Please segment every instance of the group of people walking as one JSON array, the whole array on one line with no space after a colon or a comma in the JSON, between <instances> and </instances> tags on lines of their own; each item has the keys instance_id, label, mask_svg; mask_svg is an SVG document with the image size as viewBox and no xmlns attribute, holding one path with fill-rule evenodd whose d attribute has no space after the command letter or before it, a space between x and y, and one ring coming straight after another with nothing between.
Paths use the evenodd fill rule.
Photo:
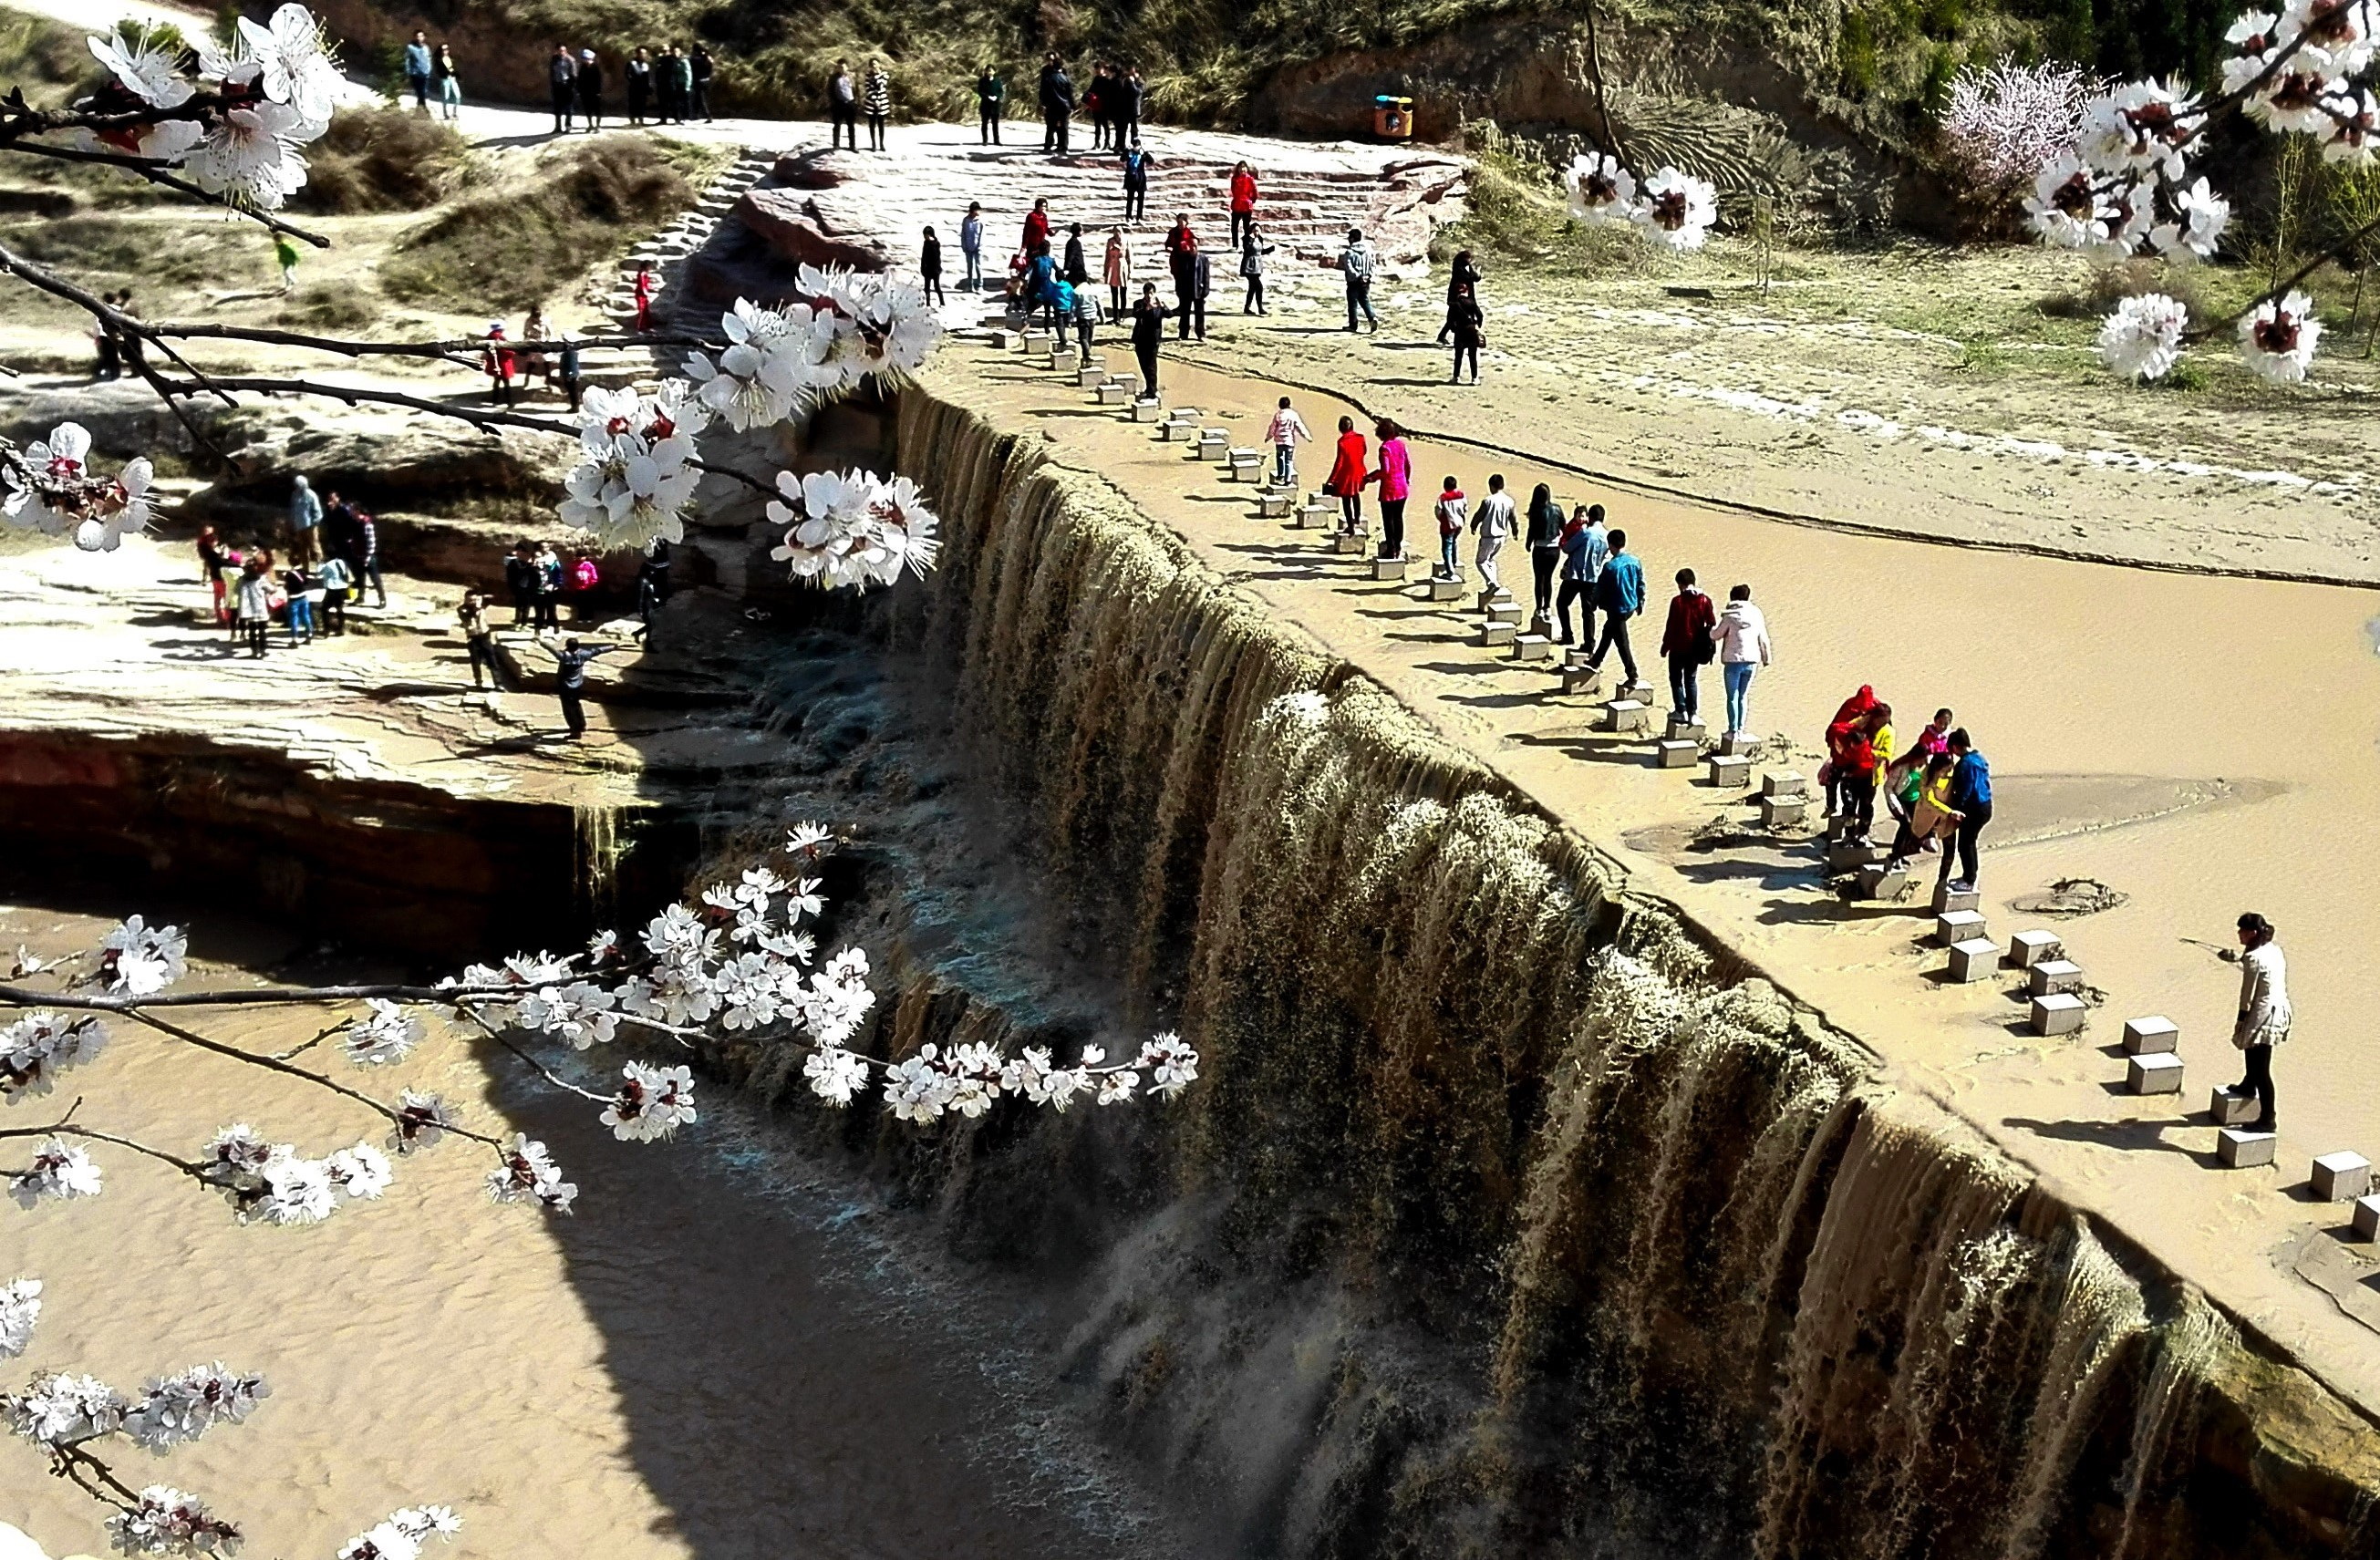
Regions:
<instances>
[{"instance_id":1,"label":"group of people walking","mask_svg":"<svg viewBox=\"0 0 2380 1560\"><path fill-rule=\"evenodd\" d=\"M638 47L621 62L627 121L633 126L677 123L711 119L710 97L716 62L700 42L686 50L674 42L662 44L657 54L647 47ZM596 50L557 44L547 64L554 134L567 133L575 127L591 133L601 128L607 103L605 69Z\"/></svg>"},{"instance_id":2,"label":"group of people walking","mask_svg":"<svg viewBox=\"0 0 2380 1560\"><path fill-rule=\"evenodd\" d=\"M1864 685L1840 707L1825 733L1828 758L1818 773L1831 816L1854 819L1851 839L1865 842L1873 833L1879 792L1896 828L1888 854L1890 866L1900 869L1916 853L1939 850L1942 859L1937 882L1956 891L1976 887L1980 837L1993 817L1994 793L1990 763L1949 707L1938 708L1925 727L1905 746L1897 739L1890 705L1877 698L1872 686Z\"/></svg>"}]
</instances>

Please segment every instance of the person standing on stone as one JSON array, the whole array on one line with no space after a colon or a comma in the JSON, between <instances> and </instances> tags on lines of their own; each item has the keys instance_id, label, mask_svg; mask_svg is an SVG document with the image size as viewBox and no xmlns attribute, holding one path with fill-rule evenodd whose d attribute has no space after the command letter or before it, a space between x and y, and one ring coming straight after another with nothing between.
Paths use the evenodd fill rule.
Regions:
<instances>
[{"instance_id":1,"label":"person standing on stone","mask_svg":"<svg viewBox=\"0 0 2380 1560\"><path fill-rule=\"evenodd\" d=\"M689 96L688 108L691 116L708 122L712 118L710 102L710 90L715 68L715 64L706 46L698 42L686 60Z\"/></svg>"},{"instance_id":2,"label":"person standing on stone","mask_svg":"<svg viewBox=\"0 0 2380 1560\"><path fill-rule=\"evenodd\" d=\"M504 565L504 581L514 605L513 626L529 624L534 614L539 587L539 578L533 544L525 539L517 543Z\"/></svg>"},{"instance_id":3,"label":"person standing on stone","mask_svg":"<svg viewBox=\"0 0 2380 1560\"><path fill-rule=\"evenodd\" d=\"M1128 291L1133 272L1134 260L1129 242L1121 225L1111 227L1103 257L1102 279L1109 290L1111 316L1120 319L1126 313Z\"/></svg>"},{"instance_id":4,"label":"person standing on stone","mask_svg":"<svg viewBox=\"0 0 2380 1560\"><path fill-rule=\"evenodd\" d=\"M587 729L582 702L587 666L598 656L620 647L613 645L584 647L578 638L569 637L559 650L545 647L557 663L556 686L569 740L581 740Z\"/></svg>"},{"instance_id":5,"label":"person standing on stone","mask_svg":"<svg viewBox=\"0 0 2380 1560\"><path fill-rule=\"evenodd\" d=\"M1441 491L1433 507L1438 525L1441 552L1433 578L1448 581L1461 581L1462 575L1458 555L1459 541L1468 524L1467 501L1454 476L1443 478Z\"/></svg>"},{"instance_id":6,"label":"person standing on stone","mask_svg":"<svg viewBox=\"0 0 2380 1560\"><path fill-rule=\"evenodd\" d=\"M2241 988L2232 1043L2242 1054L2245 1070L2241 1082L2223 1091L2234 1098L2253 1095L2260 1104L2259 1115L2245 1130L2266 1133L2277 1130L2276 1097L2270 1068L2273 1047L2287 1041L2293 1024L2293 1012L2288 993L2286 959L2276 942L2277 930L2264 915L2253 912L2241 914L2235 925L2240 948Z\"/></svg>"},{"instance_id":7,"label":"person standing on stone","mask_svg":"<svg viewBox=\"0 0 2380 1560\"><path fill-rule=\"evenodd\" d=\"M935 228L929 225L923 229L919 263L921 291L929 301L940 305L947 304L941 283L941 248Z\"/></svg>"},{"instance_id":8,"label":"person standing on stone","mask_svg":"<svg viewBox=\"0 0 2380 1560\"><path fill-rule=\"evenodd\" d=\"M443 43L437 48L433 61L433 74L439 95L442 117L448 121L458 120L462 98L458 73L449 46Z\"/></svg>"},{"instance_id":9,"label":"person standing on stone","mask_svg":"<svg viewBox=\"0 0 2380 1560\"><path fill-rule=\"evenodd\" d=\"M1147 86L1140 71L1135 67L1125 73L1118 96L1117 119L1117 141L1120 146L1128 139L1132 145L1138 145L1140 123L1146 101Z\"/></svg>"},{"instance_id":10,"label":"person standing on stone","mask_svg":"<svg viewBox=\"0 0 2380 1560\"><path fill-rule=\"evenodd\" d=\"M1988 760L1974 747L1965 728L1954 729L1948 740L1949 752L1959 761L1949 787L1949 802L1959 821L1955 852L1946 842L1938 881L1960 892L1975 889L1979 874L1979 836L1993 816L1993 788ZM1961 868L1958 877L1951 876L1954 859Z\"/></svg>"},{"instance_id":11,"label":"person standing on stone","mask_svg":"<svg viewBox=\"0 0 2380 1560\"><path fill-rule=\"evenodd\" d=\"M1177 213L1176 224L1169 232L1165 241L1169 270L1174 284L1180 319L1179 336L1186 340L1190 333L1190 319L1196 283L1198 246L1195 233L1190 228L1186 213Z\"/></svg>"},{"instance_id":12,"label":"person standing on stone","mask_svg":"<svg viewBox=\"0 0 2380 1560\"><path fill-rule=\"evenodd\" d=\"M1756 672L1771 663L1773 648L1761 610L1753 603L1751 586L1740 583L1732 587L1728 604L1719 614L1717 633L1726 703L1726 734L1740 737L1748 734L1748 693ZM1914 750L1920 757L1930 757L1936 750L1921 746Z\"/></svg>"},{"instance_id":13,"label":"person standing on stone","mask_svg":"<svg viewBox=\"0 0 2380 1560\"><path fill-rule=\"evenodd\" d=\"M235 588L236 627L235 645L246 644L254 659L264 659L271 614L271 584L263 556L252 556L245 562Z\"/></svg>"},{"instance_id":14,"label":"person standing on stone","mask_svg":"<svg viewBox=\"0 0 2380 1560\"><path fill-rule=\"evenodd\" d=\"M1453 353L1450 383L1460 383L1466 357L1470 366L1472 384L1478 384L1480 375L1479 354L1484 343L1484 313L1475 296L1466 290L1449 308L1449 327L1452 333Z\"/></svg>"},{"instance_id":15,"label":"person standing on stone","mask_svg":"<svg viewBox=\"0 0 2380 1560\"><path fill-rule=\"evenodd\" d=\"M474 589L464 594L458 611L458 623L464 635L475 691L490 683L499 692L509 691L494 646L492 629L488 621L486 598Z\"/></svg>"},{"instance_id":16,"label":"person standing on stone","mask_svg":"<svg viewBox=\"0 0 2380 1560\"><path fill-rule=\"evenodd\" d=\"M665 53L663 64L666 79L662 83L664 115L684 125L692 117L696 89L691 58L674 42Z\"/></svg>"},{"instance_id":17,"label":"person standing on stone","mask_svg":"<svg viewBox=\"0 0 2380 1560\"><path fill-rule=\"evenodd\" d=\"M559 135L570 131L577 100L577 67L566 46L557 45L549 61L549 80L552 113L554 121L553 133Z\"/></svg>"},{"instance_id":18,"label":"person standing on stone","mask_svg":"<svg viewBox=\"0 0 2380 1560\"><path fill-rule=\"evenodd\" d=\"M1564 512L1546 483L1536 484L1525 514L1524 539L1530 557L1534 587L1531 633L1550 635L1555 576L1560 559L1560 538L1565 524Z\"/></svg>"},{"instance_id":19,"label":"person standing on stone","mask_svg":"<svg viewBox=\"0 0 2380 1560\"><path fill-rule=\"evenodd\" d=\"M828 86L827 103L831 124L831 151L841 147L848 134L850 149L856 151L858 146L857 132L858 90L847 61L838 60Z\"/></svg>"},{"instance_id":20,"label":"person standing on stone","mask_svg":"<svg viewBox=\"0 0 2380 1560\"><path fill-rule=\"evenodd\" d=\"M1591 647L1595 640L1595 610L1592 589L1609 551L1601 504L1576 506L1564 528L1560 541L1561 580L1556 604L1560 645L1572 645L1571 611L1574 601L1581 614L1577 643Z\"/></svg>"},{"instance_id":21,"label":"person standing on stone","mask_svg":"<svg viewBox=\"0 0 2380 1560\"><path fill-rule=\"evenodd\" d=\"M624 75L627 118L631 127L643 126L652 92L653 68L647 48L638 47L624 64Z\"/></svg>"},{"instance_id":22,"label":"person standing on stone","mask_svg":"<svg viewBox=\"0 0 2380 1560\"><path fill-rule=\"evenodd\" d=\"M433 57L424 31L417 30L403 50L403 68L409 88L416 95L418 107L424 115L428 113L433 71Z\"/></svg>"},{"instance_id":23,"label":"person standing on stone","mask_svg":"<svg viewBox=\"0 0 2380 1560\"><path fill-rule=\"evenodd\" d=\"M1390 419L1382 418L1375 425L1378 441L1378 466L1365 478L1367 484L1377 481L1380 489L1378 496L1382 529L1378 556L1384 559L1402 559L1404 514L1410 492L1411 463L1402 427Z\"/></svg>"},{"instance_id":24,"label":"person standing on stone","mask_svg":"<svg viewBox=\"0 0 2380 1560\"><path fill-rule=\"evenodd\" d=\"M321 631L326 635L345 636L346 631L346 610L355 585L354 572L345 558L334 551L321 564L316 576L322 589Z\"/></svg>"},{"instance_id":25,"label":"person standing on stone","mask_svg":"<svg viewBox=\"0 0 2380 1560\"><path fill-rule=\"evenodd\" d=\"M592 134L600 130L602 107L603 76L595 50L581 49L576 81L577 100L585 132Z\"/></svg>"},{"instance_id":26,"label":"person standing on stone","mask_svg":"<svg viewBox=\"0 0 2380 1560\"><path fill-rule=\"evenodd\" d=\"M1243 230L1240 253L1240 272L1245 284L1243 309L1244 314L1264 315L1268 313L1265 301L1263 256L1273 251L1275 247L1264 241L1252 220Z\"/></svg>"},{"instance_id":27,"label":"person standing on stone","mask_svg":"<svg viewBox=\"0 0 2380 1560\"><path fill-rule=\"evenodd\" d=\"M1376 334L1379 324L1369 300L1369 292L1377 263L1376 251L1359 229L1349 228L1347 241L1338 261L1345 284L1349 333L1356 333L1358 310Z\"/></svg>"},{"instance_id":28,"label":"person standing on stone","mask_svg":"<svg viewBox=\"0 0 2380 1560\"><path fill-rule=\"evenodd\" d=\"M1080 285L1070 285L1072 296L1072 316L1079 345L1078 366L1087 366L1093 352L1096 327L1100 321L1100 308L1096 290L1087 283Z\"/></svg>"},{"instance_id":29,"label":"person standing on stone","mask_svg":"<svg viewBox=\"0 0 2380 1560\"><path fill-rule=\"evenodd\" d=\"M1006 88L1002 78L991 64L986 63L980 70L974 88L978 102L980 143L990 145L1002 145L1002 121L1004 112Z\"/></svg>"},{"instance_id":30,"label":"person standing on stone","mask_svg":"<svg viewBox=\"0 0 2380 1560\"><path fill-rule=\"evenodd\" d=\"M1505 543L1516 531L1517 507L1506 489L1502 474L1490 474L1488 490L1471 520L1471 527L1477 537L1475 562L1491 594L1504 595L1498 558Z\"/></svg>"},{"instance_id":31,"label":"person standing on stone","mask_svg":"<svg viewBox=\"0 0 2380 1560\"><path fill-rule=\"evenodd\" d=\"M649 333L655 328L652 306L659 285L659 280L650 261L639 260L633 285L635 308L634 328L638 333Z\"/></svg>"},{"instance_id":32,"label":"person standing on stone","mask_svg":"<svg viewBox=\"0 0 2380 1560\"><path fill-rule=\"evenodd\" d=\"M870 150L880 152L887 151L887 132L892 106L890 78L880 59L871 59L864 88L864 105L868 126Z\"/></svg>"},{"instance_id":33,"label":"person standing on stone","mask_svg":"<svg viewBox=\"0 0 2380 1560\"><path fill-rule=\"evenodd\" d=\"M1598 672L1610 651L1617 647L1628 683L1634 684L1639 679L1628 630L1629 620L1642 612L1645 594L1642 569L1636 558L1626 551L1626 532L1615 527L1608 532L1609 554L1595 585L1594 604L1606 617L1602 635L1588 663L1589 671Z\"/></svg>"},{"instance_id":34,"label":"person standing on stone","mask_svg":"<svg viewBox=\"0 0 2380 1560\"><path fill-rule=\"evenodd\" d=\"M1069 151L1070 122L1076 104L1075 89L1059 56L1052 53L1048 55L1040 79L1039 103L1045 125L1044 152L1062 155Z\"/></svg>"},{"instance_id":35,"label":"person standing on stone","mask_svg":"<svg viewBox=\"0 0 2380 1560\"><path fill-rule=\"evenodd\" d=\"M1081 222L1071 224L1063 248L1062 273L1069 284L1079 289L1090 280L1084 243L1084 229Z\"/></svg>"},{"instance_id":36,"label":"person standing on stone","mask_svg":"<svg viewBox=\"0 0 2380 1560\"><path fill-rule=\"evenodd\" d=\"M1295 446L1301 441L1312 441L1313 435L1302 417L1293 407L1290 396L1281 396L1268 427L1267 438L1273 447L1275 457L1275 487L1289 488L1295 484Z\"/></svg>"},{"instance_id":37,"label":"person standing on stone","mask_svg":"<svg viewBox=\"0 0 2380 1560\"><path fill-rule=\"evenodd\" d=\"M1255 210L1257 198L1257 181L1251 165L1243 160L1235 165L1228 185L1228 201L1230 216L1230 242L1236 248L1242 245L1245 234L1252 232L1255 224Z\"/></svg>"},{"instance_id":38,"label":"person standing on stone","mask_svg":"<svg viewBox=\"0 0 2380 1560\"><path fill-rule=\"evenodd\" d=\"M962 284L962 289L981 292L983 284L981 252L983 224L980 203L971 201L960 226L959 236L965 272Z\"/></svg>"},{"instance_id":39,"label":"person standing on stone","mask_svg":"<svg viewBox=\"0 0 2380 1560\"><path fill-rule=\"evenodd\" d=\"M316 562L322 559L321 532L324 513L320 496L313 490L307 477L301 474L294 477L287 515L290 551L295 561L303 563Z\"/></svg>"},{"instance_id":40,"label":"person standing on stone","mask_svg":"<svg viewBox=\"0 0 2380 1560\"><path fill-rule=\"evenodd\" d=\"M1122 153L1123 191L1125 203L1124 220L1129 223L1140 221L1145 215L1149 174L1156 161L1135 141Z\"/></svg>"},{"instance_id":41,"label":"person standing on stone","mask_svg":"<svg viewBox=\"0 0 2380 1560\"><path fill-rule=\"evenodd\" d=\"M1338 421L1338 433L1332 466L1323 485L1324 494L1340 499L1342 513L1342 533L1352 535L1362 534L1362 497L1368 463L1366 442L1363 434L1355 430L1353 417L1342 416Z\"/></svg>"},{"instance_id":42,"label":"person standing on stone","mask_svg":"<svg viewBox=\"0 0 2380 1560\"><path fill-rule=\"evenodd\" d=\"M1670 606L1659 652L1668 659L1673 719L1691 722L1699 719L1699 671L1717 656L1717 611L1708 595L1699 588L1694 570L1683 567L1674 575L1678 589Z\"/></svg>"},{"instance_id":43,"label":"person standing on stone","mask_svg":"<svg viewBox=\"0 0 2380 1560\"><path fill-rule=\"evenodd\" d=\"M1166 312L1157 297L1154 282L1143 284L1141 296L1132 309L1132 340L1141 376L1141 397L1153 401L1159 394L1158 362L1164 329Z\"/></svg>"}]
</instances>

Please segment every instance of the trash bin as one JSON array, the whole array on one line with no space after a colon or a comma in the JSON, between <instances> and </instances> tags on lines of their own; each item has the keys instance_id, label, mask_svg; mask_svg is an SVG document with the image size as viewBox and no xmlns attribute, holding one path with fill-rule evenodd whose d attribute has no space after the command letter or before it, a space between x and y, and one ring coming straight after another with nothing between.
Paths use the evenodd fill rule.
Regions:
<instances>
[{"instance_id":1,"label":"trash bin","mask_svg":"<svg viewBox=\"0 0 2380 1560\"><path fill-rule=\"evenodd\" d=\"M1413 99L1409 97L1380 94L1376 96L1372 132L1379 139L1393 141L1409 141L1413 135Z\"/></svg>"}]
</instances>

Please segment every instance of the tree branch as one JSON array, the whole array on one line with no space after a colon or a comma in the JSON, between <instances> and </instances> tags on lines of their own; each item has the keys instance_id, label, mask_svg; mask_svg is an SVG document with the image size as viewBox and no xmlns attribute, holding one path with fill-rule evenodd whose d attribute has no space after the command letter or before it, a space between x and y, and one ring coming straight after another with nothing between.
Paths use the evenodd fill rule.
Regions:
<instances>
[{"instance_id":1,"label":"tree branch","mask_svg":"<svg viewBox=\"0 0 2380 1560\"><path fill-rule=\"evenodd\" d=\"M271 231L286 235L322 249L333 247L330 238L298 226L270 213L239 205L168 172L155 160L20 141L0 147L0 151L121 168L136 174L153 184L188 195L203 204L221 207L239 216L255 221Z\"/></svg>"},{"instance_id":2,"label":"tree branch","mask_svg":"<svg viewBox=\"0 0 2380 1560\"><path fill-rule=\"evenodd\" d=\"M488 1000L516 999L528 994L523 986L445 986L392 984L373 984L311 987L249 987L150 994L145 996L115 996L42 992L14 986L0 985L0 1007L47 1008L132 1014L136 1010L160 1008L318 1005L373 998L451 1007L470 998Z\"/></svg>"}]
</instances>

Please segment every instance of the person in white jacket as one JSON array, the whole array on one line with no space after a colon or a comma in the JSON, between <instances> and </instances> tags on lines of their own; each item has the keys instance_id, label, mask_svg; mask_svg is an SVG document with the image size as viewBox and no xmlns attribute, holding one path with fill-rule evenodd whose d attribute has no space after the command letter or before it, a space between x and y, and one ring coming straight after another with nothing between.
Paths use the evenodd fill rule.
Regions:
<instances>
[{"instance_id":1,"label":"person in white jacket","mask_svg":"<svg viewBox=\"0 0 2380 1560\"><path fill-rule=\"evenodd\" d=\"M1747 732L1748 692L1756 671L1771 663L1772 647L1762 611L1753 603L1751 587L1740 583L1731 588L1729 600L1717 620L1716 634L1724 683L1728 736L1741 736Z\"/></svg>"},{"instance_id":2,"label":"person in white jacket","mask_svg":"<svg viewBox=\"0 0 2380 1560\"><path fill-rule=\"evenodd\" d=\"M1295 484L1294 446L1301 441L1312 441L1313 436L1287 396L1282 396L1269 426L1267 438L1273 446L1275 456L1275 487L1293 488Z\"/></svg>"},{"instance_id":3,"label":"person in white jacket","mask_svg":"<svg viewBox=\"0 0 2380 1560\"><path fill-rule=\"evenodd\" d=\"M2243 1054L2246 1073L2241 1082L2224 1092L2236 1097L2254 1094L2260 1104L2259 1118L2247 1130L2257 1131L2276 1131L2275 1092L2270 1069L2273 1047L2288 1039L2294 1019L2287 989L2286 960L2276 942L2276 929L2261 913L2248 913L2238 917L2238 938L2243 949L2241 990L2232 1042Z\"/></svg>"}]
</instances>

